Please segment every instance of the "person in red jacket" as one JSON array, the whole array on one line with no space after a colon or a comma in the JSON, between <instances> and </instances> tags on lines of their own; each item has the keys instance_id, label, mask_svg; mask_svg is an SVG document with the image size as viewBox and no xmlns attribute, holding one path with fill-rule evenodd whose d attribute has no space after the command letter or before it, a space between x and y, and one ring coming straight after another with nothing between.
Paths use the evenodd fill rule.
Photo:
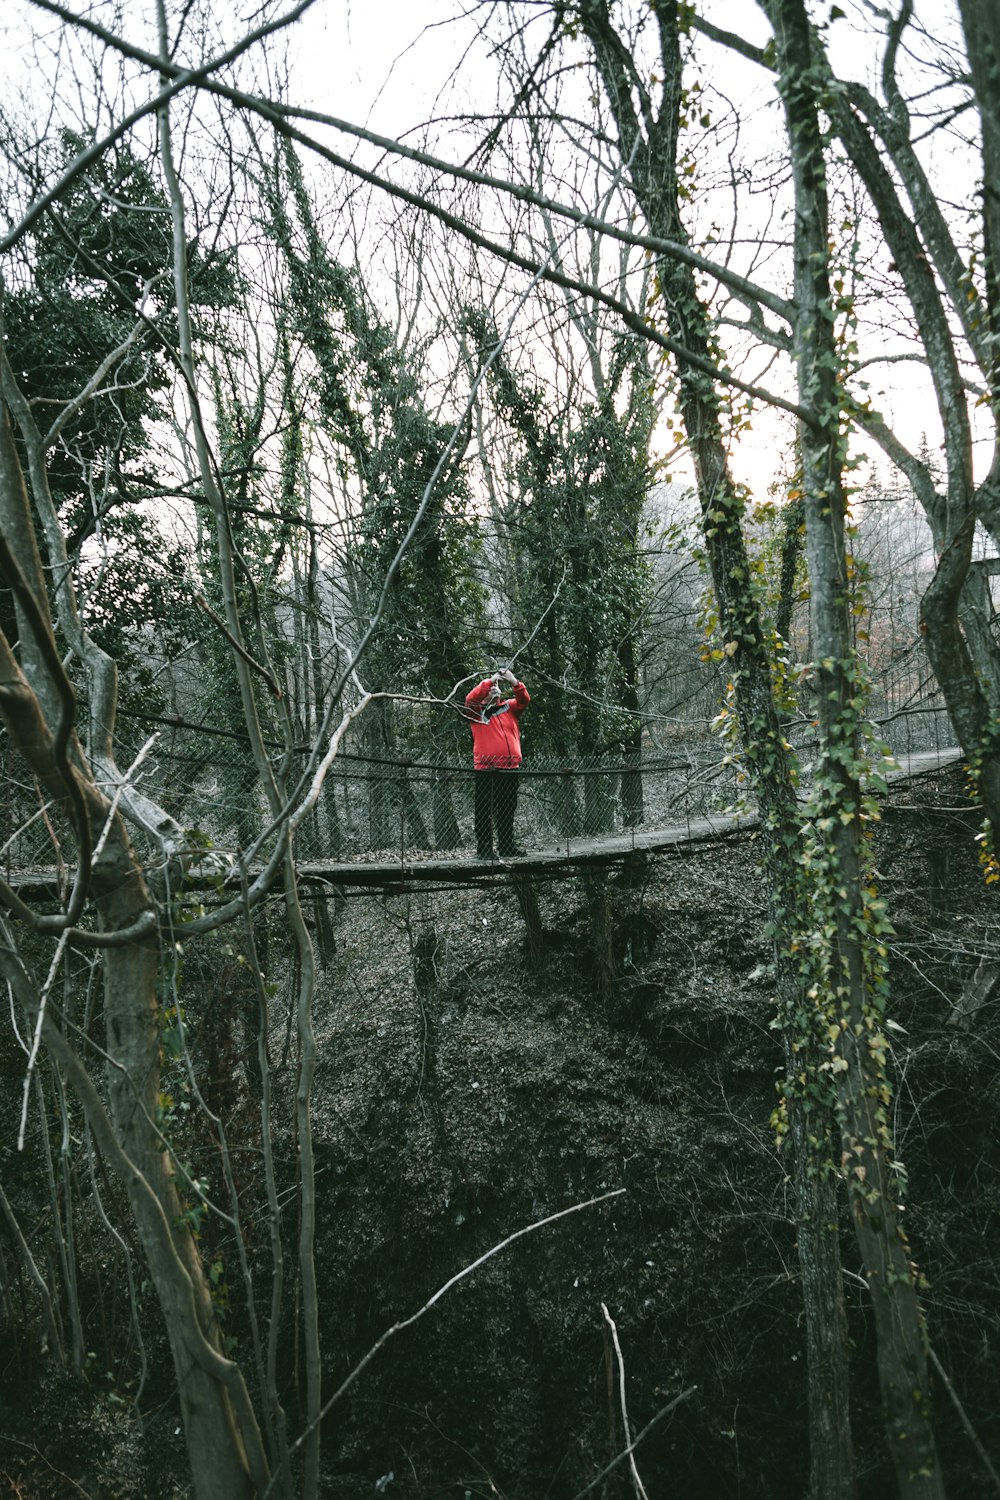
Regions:
<instances>
[{"instance_id":1,"label":"person in red jacket","mask_svg":"<svg viewBox=\"0 0 1000 1500\"><path fill-rule=\"evenodd\" d=\"M483 680L467 694L465 702L473 740L475 807L475 829L478 859L494 859L493 830L495 826L500 857L516 857L526 852L514 845L513 828L518 796L517 770L521 763L520 716L531 700L525 685L508 669ZM513 696L502 701L499 685L501 681L513 686Z\"/></svg>"}]
</instances>

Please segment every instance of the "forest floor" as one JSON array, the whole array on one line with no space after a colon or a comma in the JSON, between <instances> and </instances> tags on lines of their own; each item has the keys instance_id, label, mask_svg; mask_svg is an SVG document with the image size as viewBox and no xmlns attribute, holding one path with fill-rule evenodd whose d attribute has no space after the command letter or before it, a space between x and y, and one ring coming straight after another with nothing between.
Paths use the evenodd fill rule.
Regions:
<instances>
[{"instance_id":1,"label":"forest floor","mask_svg":"<svg viewBox=\"0 0 1000 1500\"><path fill-rule=\"evenodd\" d=\"M623 1419L604 1305L618 1329L632 1433L659 1419L635 1457L650 1500L802 1500L807 1470L803 1335L788 1167L770 1125L781 1067L754 839L748 835L712 846L667 851L614 874L537 882L545 955L533 963L512 887L355 896L313 912L326 959L316 1017L319 1058L314 1091L319 1227L317 1253L328 1396L387 1328L417 1312L441 1285L515 1232L566 1209L604 1199L522 1237L476 1270L380 1352L326 1421L323 1500L383 1494L403 1500L574 1500L624 1445ZM895 1131L911 1246L922 1271L932 1347L994 1463L1000 1376L993 1353L1000 1330L1000 1154L1000 1012L990 975L1000 971L996 889L982 882L973 814L957 767L893 787L873 849L876 880L893 916L891 1029ZM0 1497L61 1497L50 1466L58 1464L95 1500L175 1500L185 1493L180 1441L167 1385L141 1439L124 1427L98 1440L131 1454L73 1468L70 1416L51 1407L66 1439L48 1445L45 1471L0 1438ZM881 1500L893 1491L882 1442L867 1295L848 1233L843 1242L852 1349L859 1500ZM936 1409L950 1493L968 1500L995 1493L946 1390L938 1383ZM602 986L592 940L602 902L613 920L615 981ZM294 1058L285 1052L284 1123L292 1166ZM612 1498L635 1494L623 1466L594 1492ZM276 1059L292 1032L275 1033ZM297 1225L285 1225L290 1256Z\"/></svg>"},{"instance_id":2,"label":"forest floor","mask_svg":"<svg viewBox=\"0 0 1000 1500\"><path fill-rule=\"evenodd\" d=\"M414 1500L440 1494L575 1497L625 1444L602 1302L619 1328L633 1433L683 1395L637 1456L648 1493L692 1500L802 1496L806 1472L803 1347L788 1170L769 1125L782 1063L774 1031L769 953L753 837L667 853L616 875L539 883L546 957L531 964L513 891L491 889L351 900L340 914L320 1032L316 1140L326 1175L322 1196L323 1268L332 1386L386 1326L416 1311L441 1283L520 1227L619 1188L626 1193L526 1237L480 1270L379 1357L332 1429L329 1495L360 1495L392 1473L386 1492ZM992 998L960 1029L953 1008L987 993L986 970L999 961L996 896L977 868L976 821L955 768L893 787L874 849L875 878L894 915L892 1029L897 1157L909 1180L911 1243L929 1282L927 1301L936 1352L959 1383L970 1419L988 1429L996 1411L997 1377L982 1357L1000 1314L999 1264L986 1250L1000 1203L996 1133L1000 1015ZM861 1496L889 1494L865 1293L849 1236L843 1243L855 1354L856 1420ZM948 1457L963 1497L992 1493L943 1389L938 1404ZM606 898L613 914L616 981L602 996L594 953L595 903ZM605 1492L632 1493L622 1470Z\"/></svg>"}]
</instances>

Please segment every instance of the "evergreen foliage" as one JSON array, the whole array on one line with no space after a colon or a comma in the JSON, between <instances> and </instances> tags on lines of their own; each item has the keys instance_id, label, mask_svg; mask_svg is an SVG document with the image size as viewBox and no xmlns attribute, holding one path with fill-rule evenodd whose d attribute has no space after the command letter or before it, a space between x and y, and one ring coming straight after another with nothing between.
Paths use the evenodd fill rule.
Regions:
<instances>
[{"instance_id":1,"label":"evergreen foliage","mask_svg":"<svg viewBox=\"0 0 1000 1500\"><path fill-rule=\"evenodd\" d=\"M636 641L642 612L649 595L649 573L642 551L644 509L653 476L650 446L653 412L646 352L634 339L617 340L603 397L571 411L556 412L547 407L544 389L515 372L505 350L497 353L487 380L495 405L518 439L519 449L504 518L517 577L513 639L528 639L538 621L544 621L531 646L528 660L539 689L533 709L533 743L552 753L575 756L637 749L639 727ZM466 308L464 322L483 354L496 348L498 333L481 312Z\"/></svg>"},{"instance_id":2,"label":"evergreen foliage","mask_svg":"<svg viewBox=\"0 0 1000 1500\"><path fill-rule=\"evenodd\" d=\"M344 562L359 584L361 614L354 625L359 635L379 603L384 582L403 541L417 525L388 589L382 617L361 671L373 689L446 698L477 664L485 629L486 591L477 574L483 539L470 494L462 443L453 443L453 422L431 416L421 392L412 353L401 350L375 309L356 269L341 265L327 253L297 158L289 148L282 157L285 178L278 178L270 198L271 230L288 270L287 331L312 355L306 395L316 408L311 419L342 454L345 504L352 510L353 534ZM451 718L424 731L438 747L455 747L461 728Z\"/></svg>"}]
</instances>

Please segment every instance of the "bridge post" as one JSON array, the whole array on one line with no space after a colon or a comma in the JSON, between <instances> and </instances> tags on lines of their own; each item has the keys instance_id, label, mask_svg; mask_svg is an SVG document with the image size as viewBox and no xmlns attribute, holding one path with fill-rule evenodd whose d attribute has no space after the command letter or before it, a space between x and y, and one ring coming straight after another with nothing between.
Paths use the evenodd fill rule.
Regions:
<instances>
[{"instance_id":1,"label":"bridge post","mask_svg":"<svg viewBox=\"0 0 1000 1500\"><path fill-rule=\"evenodd\" d=\"M557 826L566 839L565 847L567 856L570 852L570 843L572 835L577 831L577 801L574 780L574 766L564 766L560 774L561 781L557 814Z\"/></svg>"},{"instance_id":2,"label":"bridge post","mask_svg":"<svg viewBox=\"0 0 1000 1500\"><path fill-rule=\"evenodd\" d=\"M634 833L635 828L645 820L643 774L639 755L631 758L627 757L622 765L620 779L620 795L623 813L623 825Z\"/></svg>"},{"instance_id":3,"label":"bridge post","mask_svg":"<svg viewBox=\"0 0 1000 1500\"><path fill-rule=\"evenodd\" d=\"M532 968L537 969L544 959L544 939L541 915L535 884L529 875L513 875L512 882L525 925L528 956Z\"/></svg>"}]
</instances>

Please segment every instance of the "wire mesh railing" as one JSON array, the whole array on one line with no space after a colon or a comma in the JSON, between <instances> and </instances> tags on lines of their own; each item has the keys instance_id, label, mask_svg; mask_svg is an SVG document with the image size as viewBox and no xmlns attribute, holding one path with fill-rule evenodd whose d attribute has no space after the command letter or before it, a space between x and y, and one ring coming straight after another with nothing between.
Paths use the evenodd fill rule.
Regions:
<instances>
[{"instance_id":1,"label":"wire mesh railing","mask_svg":"<svg viewBox=\"0 0 1000 1500\"><path fill-rule=\"evenodd\" d=\"M722 764L717 751L696 755L649 753L626 761L620 756L579 759L570 764L558 757L531 757L517 771L499 772L498 798L515 796L514 839L527 852L554 850L567 854L597 840L653 829L723 812L739 794L739 769ZM326 790L327 802L335 801L337 849L331 850L329 805L325 825L319 810L318 827L301 829L298 847L303 858L356 857L352 851L365 850L370 858L424 859L476 850L475 813L476 779L480 774L467 765L401 760L342 762ZM517 787L502 785L508 777Z\"/></svg>"},{"instance_id":2,"label":"wire mesh railing","mask_svg":"<svg viewBox=\"0 0 1000 1500\"><path fill-rule=\"evenodd\" d=\"M516 777L515 842L528 853L550 850L571 854L593 841L633 837L719 818L750 792L737 757L729 757L699 724L688 735L675 728L668 743L647 745L640 755L567 758L529 754ZM475 773L468 761L434 755L366 755L353 748L337 756L315 805L297 827L297 854L303 861L354 862L412 861L470 856L475 853ZM264 840L271 820L258 777L244 745L217 740L189 726L163 737L136 773L143 790L191 833L192 845L234 856ZM0 865L8 872L41 868L72 871L76 851L64 817L38 797L35 787L4 774L0 822ZM955 740L941 697L915 680L910 689L881 704L883 716L872 720L873 731L902 760L945 751ZM805 718L788 726L788 734L800 757L806 778L815 746L815 728ZM284 766L286 781L295 784L295 760ZM8 754L0 739L0 758Z\"/></svg>"}]
</instances>

